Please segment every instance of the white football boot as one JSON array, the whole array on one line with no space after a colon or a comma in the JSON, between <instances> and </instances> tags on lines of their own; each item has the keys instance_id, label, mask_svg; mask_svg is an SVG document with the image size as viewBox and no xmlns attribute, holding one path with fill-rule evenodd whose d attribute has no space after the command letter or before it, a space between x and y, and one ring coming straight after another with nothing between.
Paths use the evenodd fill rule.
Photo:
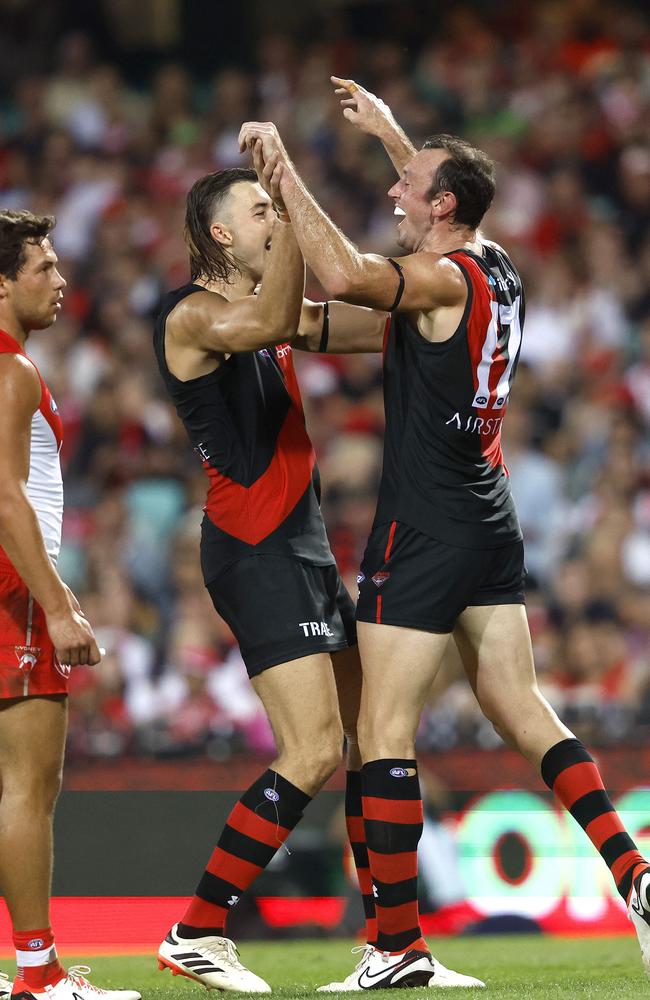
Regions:
<instances>
[{"instance_id":1,"label":"white football boot","mask_svg":"<svg viewBox=\"0 0 650 1000\"><path fill-rule=\"evenodd\" d=\"M640 944L642 959L646 975L650 980L650 870L645 870L634 879L628 910L628 916L634 927Z\"/></svg>"},{"instance_id":2,"label":"white football boot","mask_svg":"<svg viewBox=\"0 0 650 1000\"><path fill-rule=\"evenodd\" d=\"M91 983L84 977L91 972L90 966L83 966L69 967L65 977L55 985L50 985L36 989L29 986L19 979L15 978L11 995L12 1000L73 1000L141 1000L141 994L133 990L111 990L103 989Z\"/></svg>"},{"instance_id":3,"label":"white football boot","mask_svg":"<svg viewBox=\"0 0 650 1000\"><path fill-rule=\"evenodd\" d=\"M333 992L355 991L367 989L379 989L413 987L419 986L438 988L468 987L481 988L486 984L475 978L457 973L444 967L427 952L414 949L398 954L392 954L380 951L370 945L366 945L361 960L354 971L341 983L332 983L319 989L320 991Z\"/></svg>"},{"instance_id":4,"label":"white football boot","mask_svg":"<svg viewBox=\"0 0 650 1000\"><path fill-rule=\"evenodd\" d=\"M11 981L9 975L3 972L0 972L0 1000L8 1000L11 994Z\"/></svg>"},{"instance_id":5,"label":"white football boot","mask_svg":"<svg viewBox=\"0 0 650 1000\"><path fill-rule=\"evenodd\" d=\"M209 989L248 993L271 993L271 987L262 979L244 967L239 960L239 954L233 941L225 937L211 936L190 939L179 937L176 923L161 944L158 954L158 966L162 970L169 967L173 975L181 975L194 980Z\"/></svg>"}]
</instances>

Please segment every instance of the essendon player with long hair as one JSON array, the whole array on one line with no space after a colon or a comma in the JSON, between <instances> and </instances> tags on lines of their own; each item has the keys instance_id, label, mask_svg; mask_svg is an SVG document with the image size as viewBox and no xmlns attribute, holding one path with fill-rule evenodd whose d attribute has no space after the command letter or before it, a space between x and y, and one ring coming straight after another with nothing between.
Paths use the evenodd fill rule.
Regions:
<instances>
[{"instance_id":1,"label":"essendon player with long hair","mask_svg":"<svg viewBox=\"0 0 650 1000\"><path fill-rule=\"evenodd\" d=\"M78 664L98 664L100 657L93 633L75 598L56 572L63 513L63 487L59 457L63 427L53 397L24 348L31 331L48 329L56 320L66 283L59 272L50 236L55 219L22 211L0 211L0 587L0 887L11 916L17 967L12 993L13 1000L92 1000L140 1000L136 991L106 991L90 984L76 968L65 971L58 960L49 914L52 867L52 817L60 786L66 732L68 676Z\"/></svg>"},{"instance_id":2,"label":"essendon player with long hair","mask_svg":"<svg viewBox=\"0 0 650 1000\"><path fill-rule=\"evenodd\" d=\"M191 282L166 296L155 326L154 344L161 375L208 477L208 492L201 538L201 566L212 601L237 638L250 678L267 711L276 738L277 758L233 808L188 908L159 948L159 964L213 988L244 992L267 992L271 987L241 964L234 943L224 935L227 913L267 864L301 817L305 807L340 762L344 731L348 740L347 818L368 924L368 937L374 941L372 889L361 819L360 762L356 739L361 673L356 644L354 606L339 577L319 508L319 478L292 363L292 347L310 351L345 343L350 351L379 350L388 315L342 303L318 304L303 301L304 263L270 170L264 176L259 151L253 154L266 192L252 169L228 169L200 178L188 193L185 234L190 256Z\"/></svg>"},{"instance_id":3,"label":"essendon player with long hair","mask_svg":"<svg viewBox=\"0 0 650 1000\"><path fill-rule=\"evenodd\" d=\"M389 192L399 218L398 241L406 255L396 259L361 253L333 224L307 192L272 123L245 123L240 136L242 149L261 141L265 167L280 171L279 186L305 258L327 291L346 301L392 312L384 347L384 388L386 423L383 472L375 520L361 567L357 621L363 672L363 694L358 729L362 760L363 815L376 905L377 940L356 972L332 989L393 986L404 968L434 971L420 928L417 906L417 847L423 823L414 742L422 708L452 634L481 709L507 743L521 751L585 831L609 867L638 934L646 971L650 973L650 870L615 812L590 754L559 719L538 689L524 604L523 542L501 451L501 429L517 367L524 317L524 293L519 275L504 250L479 236L478 228L495 192L493 164L484 153L456 136L436 135L417 152L383 103L354 82L335 79L347 120L381 139L400 176Z\"/></svg>"}]
</instances>

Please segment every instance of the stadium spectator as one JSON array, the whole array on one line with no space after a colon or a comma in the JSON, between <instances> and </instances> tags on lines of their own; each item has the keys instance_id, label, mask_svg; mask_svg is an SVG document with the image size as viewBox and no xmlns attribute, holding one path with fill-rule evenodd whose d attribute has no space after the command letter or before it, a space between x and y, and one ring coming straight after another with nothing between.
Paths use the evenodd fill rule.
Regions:
<instances>
[{"instance_id":1,"label":"stadium spectator","mask_svg":"<svg viewBox=\"0 0 650 1000\"><path fill-rule=\"evenodd\" d=\"M542 683L559 709L588 690L596 721L586 739L610 743L647 736L649 659L648 590L650 583L650 234L650 21L639 6L585 0L582 4L501 4L489 19L465 6L442 14L433 31L414 27L404 3L398 20L386 4L387 42L347 31L343 13L315 40L292 34L259 31L244 68L216 64L211 78L195 77L188 59L145 64L115 63L98 32L68 34L50 57L42 11L23 62L10 47L21 20L0 40L5 98L0 107L0 205L58 215L57 249L68 284L65 309L53 334L35 346L34 357L53 388L67 428L64 458L68 504L60 566L116 652L89 689L82 677L72 707L73 754L156 753L142 705L151 696L157 725L165 729L166 690L202 689L219 714L236 702L220 752L269 746L252 704L239 704L239 674L227 632L200 636L203 677L191 679L175 638L195 621L190 606L204 602L193 538L204 485L154 370L150 324L162 292L186 280L186 254L181 238L184 193L198 175L241 162L234 143L242 119L276 120L315 196L364 250L393 251L394 223L385 193L393 177L379 149L342 123L328 84L331 71L354 76L384 96L416 142L435 130L458 131L499 160L498 196L486 220L486 234L503 242L520 264L529 295L522 363L511 405L505 452L527 537L536 652ZM337 557L352 587L374 507L382 413L378 357L296 358L311 432L323 473L323 508ZM422 748L497 741L456 695L453 681L430 708L420 733ZM587 646L595 652L588 677L577 684ZM203 754L210 745L209 720L194 750ZM606 630L609 661L594 657Z\"/></svg>"}]
</instances>

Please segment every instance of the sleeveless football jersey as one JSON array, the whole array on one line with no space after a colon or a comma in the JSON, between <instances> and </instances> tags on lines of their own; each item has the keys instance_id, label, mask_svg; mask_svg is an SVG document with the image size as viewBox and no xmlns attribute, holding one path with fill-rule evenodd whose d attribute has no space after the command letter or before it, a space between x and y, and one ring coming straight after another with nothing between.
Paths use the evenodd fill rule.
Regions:
<instances>
[{"instance_id":1,"label":"sleeveless football jersey","mask_svg":"<svg viewBox=\"0 0 650 1000\"><path fill-rule=\"evenodd\" d=\"M232 354L213 372L184 382L169 372L165 355L165 324L170 311L186 296L206 290L198 284L188 284L166 295L155 325L154 346L160 372L194 449L202 463L209 480L202 541L202 563L206 584L228 563L256 551L290 554L321 567L334 563L319 507L320 487L314 452L305 427L304 415L289 344Z\"/></svg>"},{"instance_id":2,"label":"sleeveless football jersey","mask_svg":"<svg viewBox=\"0 0 650 1000\"><path fill-rule=\"evenodd\" d=\"M496 548L522 538L501 449L501 430L518 361L525 310L522 283L507 255L497 245L485 242L482 257L463 249L445 255L459 266L467 282L468 294L465 310L457 330L446 342L429 343L403 313L393 313L384 346L384 388L386 423L383 472L374 526L395 520L407 524L436 539L461 547Z\"/></svg>"},{"instance_id":3,"label":"sleeveless football jersey","mask_svg":"<svg viewBox=\"0 0 650 1000\"><path fill-rule=\"evenodd\" d=\"M48 554L55 564L60 550L63 513L63 485L60 461L60 451L63 439L63 425L54 400L37 367L17 341L7 333L0 330L0 354L13 353L27 358L35 368L41 384L41 401L32 418L30 448L30 467L26 488L29 499L36 513ZM5 553L0 548L0 558L7 559Z\"/></svg>"}]
</instances>

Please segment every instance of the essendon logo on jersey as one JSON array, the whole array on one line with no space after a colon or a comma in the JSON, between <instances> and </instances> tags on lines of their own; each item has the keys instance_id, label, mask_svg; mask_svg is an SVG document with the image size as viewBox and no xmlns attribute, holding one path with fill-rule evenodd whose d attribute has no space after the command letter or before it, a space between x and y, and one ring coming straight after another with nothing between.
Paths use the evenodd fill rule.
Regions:
<instances>
[{"instance_id":1,"label":"essendon logo on jersey","mask_svg":"<svg viewBox=\"0 0 650 1000\"><path fill-rule=\"evenodd\" d=\"M372 577L373 582L378 588L382 586L390 576L389 572L382 571L375 573Z\"/></svg>"}]
</instances>

